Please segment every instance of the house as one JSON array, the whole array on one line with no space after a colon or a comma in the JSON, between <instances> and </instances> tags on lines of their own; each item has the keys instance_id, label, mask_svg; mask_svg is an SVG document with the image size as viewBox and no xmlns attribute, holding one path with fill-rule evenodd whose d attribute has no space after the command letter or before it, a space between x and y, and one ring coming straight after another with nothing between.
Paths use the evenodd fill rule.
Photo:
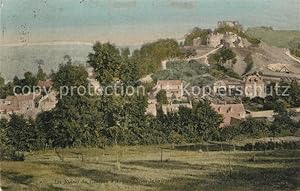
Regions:
<instances>
[{"instance_id":1,"label":"house","mask_svg":"<svg viewBox=\"0 0 300 191\"><path fill-rule=\"evenodd\" d=\"M244 90L245 96L250 98L251 99L257 97L265 98L266 96L266 85L264 81L262 76L256 72L256 73L249 75L245 76L244 79Z\"/></svg>"},{"instance_id":2,"label":"house","mask_svg":"<svg viewBox=\"0 0 300 191\"><path fill-rule=\"evenodd\" d=\"M32 93L24 95L21 95L9 96L5 99L0 99L0 118L9 118L9 114L10 115L14 113L18 115L25 115L23 116L30 118L28 117L34 118L38 115L37 114L43 111L48 111L54 108L57 103L56 94L54 91L49 94L43 95L40 93Z\"/></svg>"},{"instance_id":3,"label":"house","mask_svg":"<svg viewBox=\"0 0 300 191\"><path fill-rule=\"evenodd\" d=\"M183 82L180 80L158 80L156 86L155 85L155 90L154 95L156 95L159 91L164 90L166 91L166 95L168 99L181 99L183 96L182 89L183 91Z\"/></svg>"},{"instance_id":4,"label":"house","mask_svg":"<svg viewBox=\"0 0 300 191\"><path fill-rule=\"evenodd\" d=\"M146 109L146 115L151 115L155 117L157 116L157 104L156 99L148 99L148 105Z\"/></svg>"},{"instance_id":5,"label":"house","mask_svg":"<svg viewBox=\"0 0 300 191\"><path fill-rule=\"evenodd\" d=\"M38 81L38 82L37 86L43 89L47 89L47 90L51 88L53 85L53 81L51 80L40 81L42 80Z\"/></svg>"},{"instance_id":6,"label":"house","mask_svg":"<svg viewBox=\"0 0 300 191\"><path fill-rule=\"evenodd\" d=\"M217 94L221 94L223 95L225 93L230 96L233 95L235 95L235 91L238 89L243 87L243 82L241 80L237 79L229 78L224 78L226 79L216 81L213 85L214 94L219 95Z\"/></svg>"},{"instance_id":7,"label":"house","mask_svg":"<svg viewBox=\"0 0 300 191\"><path fill-rule=\"evenodd\" d=\"M243 104L216 104L212 103L211 106L217 113L223 116L223 121L220 125L220 127L224 127L230 125L234 123L242 120L246 118L246 112L244 107Z\"/></svg>"},{"instance_id":8,"label":"house","mask_svg":"<svg viewBox=\"0 0 300 191\"><path fill-rule=\"evenodd\" d=\"M282 64L278 63L276 64L269 64L267 68L272 71L275 72L290 73L294 73L290 71L292 70L289 69L287 64Z\"/></svg>"}]
</instances>

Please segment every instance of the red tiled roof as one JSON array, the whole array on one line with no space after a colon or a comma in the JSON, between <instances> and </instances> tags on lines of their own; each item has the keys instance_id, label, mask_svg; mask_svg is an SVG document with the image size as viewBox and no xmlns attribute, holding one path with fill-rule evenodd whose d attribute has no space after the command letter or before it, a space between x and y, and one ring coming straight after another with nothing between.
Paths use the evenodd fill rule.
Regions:
<instances>
[{"instance_id":1,"label":"red tiled roof","mask_svg":"<svg viewBox=\"0 0 300 191\"><path fill-rule=\"evenodd\" d=\"M182 83L182 81L180 80L158 80L157 84L160 85L176 85L180 86Z\"/></svg>"},{"instance_id":2,"label":"red tiled roof","mask_svg":"<svg viewBox=\"0 0 300 191\"><path fill-rule=\"evenodd\" d=\"M245 110L243 104L227 104L221 105L213 104L212 102L211 106L215 111L223 116L223 124L221 124L221 127L225 125L227 125L231 124L232 118L239 120L245 117Z\"/></svg>"},{"instance_id":3,"label":"red tiled roof","mask_svg":"<svg viewBox=\"0 0 300 191\"><path fill-rule=\"evenodd\" d=\"M32 94L24 95L9 96L4 100L7 101L16 102L25 101L29 101L34 99L35 97L35 95L31 93Z\"/></svg>"}]
</instances>

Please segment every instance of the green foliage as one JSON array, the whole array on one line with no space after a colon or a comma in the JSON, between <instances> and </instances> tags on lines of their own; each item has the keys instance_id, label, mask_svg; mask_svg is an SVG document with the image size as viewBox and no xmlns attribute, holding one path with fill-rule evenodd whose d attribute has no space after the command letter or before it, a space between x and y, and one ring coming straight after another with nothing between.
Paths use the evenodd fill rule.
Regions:
<instances>
[{"instance_id":1,"label":"green foliage","mask_svg":"<svg viewBox=\"0 0 300 191\"><path fill-rule=\"evenodd\" d=\"M226 47L219 49L216 53L212 55L213 60L215 60L215 62L220 63L225 63L229 60L233 59L237 56L236 55L230 48L224 48Z\"/></svg>"},{"instance_id":2,"label":"green foliage","mask_svg":"<svg viewBox=\"0 0 300 191\"><path fill-rule=\"evenodd\" d=\"M252 118L247 118L246 120L238 124L218 129L218 130L220 134L220 140L223 141L228 141L233 139L242 135L245 138L256 138L265 136L269 134L270 133L269 130L270 126L266 121L254 119Z\"/></svg>"},{"instance_id":3,"label":"green foliage","mask_svg":"<svg viewBox=\"0 0 300 191\"><path fill-rule=\"evenodd\" d=\"M139 77L141 77L148 74L156 72L161 69L161 61L166 60L164 59L174 58L180 56L181 56L179 46L176 40L172 39L161 39L157 41L152 43L148 43L143 45L140 50L135 50L131 58L131 61L135 63L138 69Z\"/></svg>"},{"instance_id":4,"label":"green foliage","mask_svg":"<svg viewBox=\"0 0 300 191\"><path fill-rule=\"evenodd\" d=\"M264 42L270 45L275 46L282 48L290 48L290 42L294 41L294 39L299 39L300 33L299 31L293 30L273 30L269 28L271 27L258 27L254 28L248 28L245 33L247 35L254 38L259 39L260 39Z\"/></svg>"},{"instance_id":5,"label":"green foliage","mask_svg":"<svg viewBox=\"0 0 300 191\"><path fill-rule=\"evenodd\" d=\"M88 54L88 64L89 64L93 67L95 71L96 79L102 84L107 84L115 81L119 79L122 62L122 58L120 54L120 51L113 45L109 43L106 43L102 44L98 42L94 44L93 49L93 53Z\"/></svg>"},{"instance_id":6,"label":"green foliage","mask_svg":"<svg viewBox=\"0 0 300 191\"><path fill-rule=\"evenodd\" d=\"M249 143L245 144L241 149L247 151L263 151L270 150L281 149L279 150L286 149L291 150L298 149L299 142L275 142L270 141L266 142L256 142L255 144Z\"/></svg>"},{"instance_id":7,"label":"green foliage","mask_svg":"<svg viewBox=\"0 0 300 191\"><path fill-rule=\"evenodd\" d=\"M13 85L14 87L13 83L10 82L0 87L0 99L5 99L6 97L14 94L13 91Z\"/></svg>"},{"instance_id":8,"label":"green foliage","mask_svg":"<svg viewBox=\"0 0 300 191\"><path fill-rule=\"evenodd\" d=\"M24 74L24 78L22 79L20 79L16 76L14 77L13 82L13 86L20 86L22 88L26 86L31 88L30 92L31 91L33 91L33 86L36 86L38 82L37 78L30 72L25 72ZM28 90L26 89L25 89L26 91ZM19 93L21 92L16 92ZM27 93L29 92L24 92Z\"/></svg>"},{"instance_id":9,"label":"green foliage","mask_svg":"<svg viewBox=\"0 0 300 191\"><path fill-rule=\"evenodd\" d=\"M212 31L209 29L201 29L197 27L195 27L192 31L192 32L186 35L184 43L185 46L189 46L193 45L193 40L199 37L201 38L201 43L202 45L206 45L207 44L207 40L208 36Z\"/></svg>"},{"instance_id":10,"label":"green foliage","mask_svg":"<svg viewBox=\"0 0 300 191\"><path fill-rule=\"evenodd\" d=\"M246 61L247 66L245 70L245 73L243 74L247 74L250 70L251 71L254 65L254 60L253 62L252 54L251 53L247 55L244 59L245 63Z\"/></svg>"},{"instance_id":11,"label":"green foliage","mask_svg":"<svg viewBox=\"0 0 300 191\"><path fill-rule=\"evenodd\" d=\"M7 137L7 144L11 146L19 151L29 151L41 148L43 144L42 142L38 142L39 138L39 133L35 127L36 127L34 121L25 119L23 116L19 116L14 114L11 117L10 121L9 121L6 129L5 129Z\"/></svg>"},{"instance_id":12,"label":"green foliage","mask_svg":"<svg viewBox=\"0 0 300 191\"><path fill-rule=\"evenodd\" d=\"M4 86L5 84L5 80L2 76L1 78L1 73L0 75L0 88Z\"/></svg>"},{"instance_id":13,"label":"green foliage","mask_svg":"<svg viewBox=\"0 0 300 191\"><path fill-rule=\"evenodd\" d=\"M37 76L37 80L44 81L46 80L47 76L47 75L43 70L41 66L39 66L38 69Z\"/></svg>"},{"instance_id":14,"label":"green foliage","mask_svg":"<svg viewBox=\"0 0 300 191\"><path fill-rule=\"evenodd\" d=\"M131 59L130 54L130 50L127 48L125 48L120 51L116 46L109 43L102 44L98 41L93 47L93 53L90 53L88 57L88 62L94 69L96 75L96 79L103 85L111 84L117 82L115 81L121 80L125 85L127 84L136 85L138 78L138 73L139 71L137 65L136 60Z\"/></svg>"},{"instance_id":15,"label":"green foliage","mask_svg":"<svg viewBox=\"0 0 300 191\"><path fill-rule=\"evenodd\" d=\"M276 91L276 84L272 83L267 86L267 93L271 94L272 92L272 95L266 96L268 97L257 99L259 98L253 98L252 100L246 99L243 100L244 104L248 105L246 106L251 106L251 109L258 110L273 110L277 108L279 103L281 102L285 104L286 106L284 107L299 107L300 105L300 87L297 81L295 80L294 80L290 82L280 82L277 88L278 94L277 96ZM283 93L287 94L284 96L281 94ZM286 87L288 87L288 89L286 92ZM263 107L258 107L258 106L262 106Z\"/></svg>"},{"instance_id":16,"label":"green foliage","mask_svg":"<svg viewBox=\"0 0 300 191\"><path fill-rule=\"evenodd\" d=\"M210 74L215 77L217 78L221 78L222 77L227 76L239 79L240 77L238 74L233 71L233 69L229 68L224 66L224 64L230 60L234 60L232 61L234 62L236 55L230 48L222 47L224 48L219 49L216 53L209 56L208 60L210 65L211 65L210 70Z\"/></svg>"},{"instance_id":17,"label":"green foliage","mask_svg":"<svg viewBox=\"0 0 300 191\"><path fill-rule=\"evenodd\" d=\"M100 146L105 141L102 136L100 132L103 127L103 121L101 120L103 113L98 111L97 107L97 103L93 103L91 100L86 97L82 96L65 96L61 99L60 99L56 107L53 111L43 113L38 116L37 121L37 127L45 134L46 142L49 147L61 147L96 146Z\"/></svg>"},{"instance_id":18,"label":"green foliage","mask_svg":"<svg viewBox=\"0 0 300 191\"><path fill-rule=\"evenodd\" d=\"M246 38L248 41L250 43L254 46L258 46L261 42L262 41L258 39L253 37L247 36L246 37Z\"/></svg>"},{"instance_id":19,"label":"green foliage","mask_svg":"<svg viewBox=\"0 0 300 191\"><path fill-rule=\"evenodd\" d=\"M53 86L58 92L62 87L66 87L70 90L72 86L77 87L77 88L81 86L87 87L88 83L87 79L88 75L84 67L80 65L73 65L70 63L66 63L68 64L62 64L60 65L58 70L57 73L53 74L52 77L53 82L54 82ZM68 92L71 93L71 91ZM75 93L77 92L76 90Z\"/></svg>"},{"instance_id":20,"label":"green foliage","mask_svg":"<svg viewBox=\"0 0 300 191\"><path fill-rule=\"evenodd\" d=\"M294 39L289 43L289 47L291 54L292 54L297 57L300 57L300 38L296 38Z\"/></svg>"},{"instance_id":21,"label":"green foliage","mask_svg":"<svg viewBox=\"0 0 300 191\"><path fill-rule=\"evenodd\" d=\"M182 80L192 85L203 86L208 84L212 84L214 82L214 78L206 73L210 72L209 71L209 68L206 66L195 61L189 61L191 62L183 61L173 61L175 62L171 62L167 63L167 66L168 70L166 70L160 71L156 73L151 77L155 80Z\"/></svg>"},{"instance_id":22,"label":"green foliage","mask_svg":"<svg viewBox=\"0 0 300 191\"><path fill-rule=\"evenodd\" d=\"M216 28L214 32L216 33L220 33L223 34L231 32L235 34L239 34L241 30L241 28L237 26L232 26L234 27L227 25L225 26Z\"/></svg>"},{"instance_id":23,"label":"green foliage","mask_svg":"<svg viewBox=\"0 0 300 191\"><path fill-rule=\"evenodd\" d=\"M165 90L161 90L157 93L156 98L157 102L162 105L163 104L168 104L168 99L167 98L166 91Z\"/></svg>"}]
</instances>

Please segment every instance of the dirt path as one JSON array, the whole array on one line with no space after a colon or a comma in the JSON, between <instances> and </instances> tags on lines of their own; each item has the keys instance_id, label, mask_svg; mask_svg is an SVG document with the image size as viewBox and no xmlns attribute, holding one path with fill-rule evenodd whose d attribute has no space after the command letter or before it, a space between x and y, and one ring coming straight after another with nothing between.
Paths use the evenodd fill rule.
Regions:
<instances>
[{"instance_id":1,"label":"dirt path","mask_svg":"<svg viewBox=\"0 0 300 191\"><path fill-rule=\"evenodd\" d=\"M300 59L299 59L295 57L290 54L290 51L286 51L286 55L288 56L295 61L299 63L300 63Z\"/></svg>"},{"instance_id":2,"label":"dirt path","mask_svg":"<svg viewBox=\"0 0 300 191\"><path fill-rule=\"evenodd\" d=\"M209 65L208 61L208 57L209 55L214 53L219 50L219 49L223 47L224 46L221 46L201 56L188 58L186 59L182 59L184 61L198 60L199 59L205 58L204 64L205 63L207 65ZM173 59L168 59L164 60L161 62L162 68L162 70L166 70L167 68L167 66L166 66L169 61L174 61L179 60L181 59L172 58Z\"/></svg>"}]
</instances>

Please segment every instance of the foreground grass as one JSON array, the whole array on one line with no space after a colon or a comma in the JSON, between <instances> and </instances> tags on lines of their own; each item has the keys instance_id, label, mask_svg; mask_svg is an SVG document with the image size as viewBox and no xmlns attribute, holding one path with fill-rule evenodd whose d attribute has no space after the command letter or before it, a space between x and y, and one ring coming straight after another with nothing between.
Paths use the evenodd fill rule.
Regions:
<instances>
[{"instance_id":1,"label":"foreground grass","mask_svg":"<svg viewBox=\"0 0 300 191\"><path fill-rule=\"evenodd\" d=\"M61 158L53 151L34 152L29 154L24 162L1 162L1 188L4 190L131 190L228 190L232 191L249 190L295 190L300 189L299 185L300 179L300 150L288 151L279 150L266 152L243 152L239 151L233 152L205 152L163 149L162 156L163 162L161 162L161 149L157 146L133 146L131 147L117 147L104 149L69 149L58 151Z\"/></svg>"},{"instance_id":2,"label":"foreground grass","mask_svg":"<svg viewBox=\"0 0 300 191\"><path fill-rule=\"evenodd\" d=\"M269 30L262 28L249 28L246 32L246 34L262 40L268 44L282 48L289 48L289 43L295 39L298 38L299 40L300 36L300 31L296 31L280 30Z\"/></svg>"}]
</instances>

